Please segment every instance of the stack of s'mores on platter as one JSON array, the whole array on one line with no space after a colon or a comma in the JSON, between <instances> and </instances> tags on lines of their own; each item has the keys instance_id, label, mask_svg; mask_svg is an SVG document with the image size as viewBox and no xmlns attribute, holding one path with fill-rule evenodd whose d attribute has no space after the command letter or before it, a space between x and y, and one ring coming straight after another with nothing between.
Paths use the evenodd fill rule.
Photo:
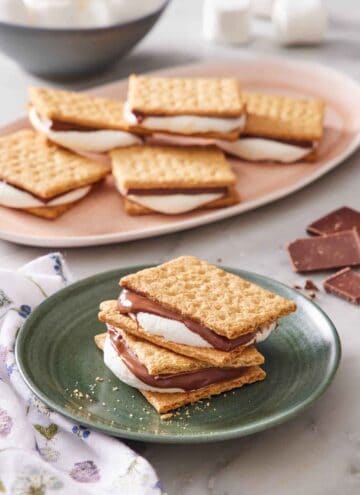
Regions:
<instances>
[{"instance_id":1,"label":"stack of s'mores on platter","mask_svg":"<svg viewBox=\"0 0 360 495\"><path fill-rule=\"evenodd\" d=\"M33 130L22 130L0 138L0 205L28 212L47 219L54 219L69 209L91 192L96 184L112 174L114 185L123 198L125 212L131 215L158 214L170 215L185 214L195 210L230 206L239 203L241 195L236 184L236 176L226 155L236 156L246 161L291 163L316 160L318 145L323 135L324 105L320 100L245 92L235 78L170 78L131 75L129 79L127 100L96 97L89 94L42 88L30 88L28 114ZM103 154L110 158L104 162Z\"/></svg>"},{"instance_id":2,"label":"stack of s'mores on platter","mask_svg":"<svg viewBox=\"0 0 360 495\"><path fill-rule=\"evenodd\" d=\"M100 306L99 319L106 324L107 332L95 336L95 343L103 351L105 365L123 382L139 390L156 410L162 414L211 396L262 380L267 376L261 366L264 362L264 356L256 349L256 344L264 340L276 329L279 319L295 311L295 303L195 257L184 256L156 267L143 270L123 277L120 281L121 291L118 300L103 301Z\"/></svg>"}]
</instances>

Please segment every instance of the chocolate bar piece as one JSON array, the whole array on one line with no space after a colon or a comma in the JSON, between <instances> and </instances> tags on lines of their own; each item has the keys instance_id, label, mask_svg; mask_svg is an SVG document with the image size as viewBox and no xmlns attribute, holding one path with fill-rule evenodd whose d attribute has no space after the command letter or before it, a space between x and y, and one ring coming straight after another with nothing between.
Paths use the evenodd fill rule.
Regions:
<instances>
[{"instance_id":1,"label":"chocolate bar piece","mask_svg":"<svg viewBox=\"0 0 360 495\"><path fill-rule=\"evenodd\" d=\"M326 292L331 293L352 303L359 305L360 303L360 275L351 269L348 267L332 275L326 279L323 284Z\"/></svg>"},{"instance_id":2,"label":"chocolate bar piece","mask_svg":"<svg viewBox=\"0 0 360 495\"><path fill-rule=\"evenodd\" d=\"M317 220L311 224L307 228L307 232L311 234L320 235L324 235L342 231L347 230L351 230L354 228L356 228L360 234L360 212L355 210L348 207L342 207Z\"/></svg>"},{"instance_id":3,"label":"chocolate bar piece","mask_svg":"<svg viewBox=\"0 0 360 495\"><path fill-rule=\"evenodd\" d=\"M294 271L299 272L309 272L349 266L356 266L360 265L360 240L356 229L350 230L328 235L310 238L297 239L288 245L288 250L293 266Z\"/></svg>"}]
</instances>

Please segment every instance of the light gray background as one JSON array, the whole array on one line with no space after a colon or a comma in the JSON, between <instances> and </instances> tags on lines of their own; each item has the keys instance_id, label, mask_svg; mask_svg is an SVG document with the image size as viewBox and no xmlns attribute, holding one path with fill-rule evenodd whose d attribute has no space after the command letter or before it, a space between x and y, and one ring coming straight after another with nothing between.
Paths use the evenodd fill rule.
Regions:
<instances>
[{"instance_id":1,"label":"light gray background","mask_svg":"<svg viewBox=\"0 0 360 495\"><path fill-rule=\"evenodd\" d=\"M287 424L244 439L209 445L177 446L132 444L152 462L170 494L185 495L261 495L265 493L281 495L352 495L360 493L360 398L359 393L360 371L360 327L359 308L322 292L316 300L337 325L343 343L343 359L334 383L324 397L306 413ZM326 177L294 195L244 215L190 231L122 245L63 250L75 275L79 278L116 267L148 262L160 262L182 254L197 255L215 263L220 258L225 265L252 270L274 277L287 284L303 283L305 278L292 273L284 246L290 240L304 235L305 226L320 215L340 206L347 205L360 208L359 151ZM252 41L242 47L213 45L203 41L201 33L201 0L173 0L160 22L131 55L105 74L63 86L81 89L127 76L132 71L139 72L184 63L230 59L235 63L255 55L276 55L319 62L340 70L360 80L360 3L356 0L326 1L331 10L331 26L325 44L318 47L285 49L277 47L272 38L270 25L261 21L256 22ZM0 123L5 123L23 114L28 84L43 83L22 72L12 61L0 55L0 86L1 102ZM0 241L0 267L15 268L48 250L19 246ZM324 274L311 277L321 285Z\"/></svg>"}]
</instances>

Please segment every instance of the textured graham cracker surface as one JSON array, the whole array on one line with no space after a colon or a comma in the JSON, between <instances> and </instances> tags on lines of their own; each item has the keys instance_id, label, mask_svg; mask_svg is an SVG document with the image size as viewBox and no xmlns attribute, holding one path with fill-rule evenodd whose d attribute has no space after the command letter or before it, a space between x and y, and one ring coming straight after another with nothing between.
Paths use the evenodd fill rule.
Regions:
<instances>
[{"instance_id":1,"label":"textured graham cracker surface","mask_svg":"<svg viewBox=\"0 0 360 495\"><path fill-rule=\"evenodd\" d=\"M240 196L238 192L235 187L230 187L227 195L203 205L195 210L212 209L230 206L240 203ZM160 214L157 212L134 202L123 196L123 201L125 210L127 214L135 216L143 215Z\"/></svg>"},{"instance_id":2,"label":"textured graham cracker surface","mask_svg":"<svg viewBox=\"0 0 360 495\"><path fill-rule=\"evenodd\" d=\"M239 83L236 79L198 78L171 78L140 76L132 75L129 79L129 87L127 100L132 111L138 112L148 115L192 115L222 117L237 117L243 113L244 104L240 89Z\"/></svg>"},{"instance_id":3,"label":"textured graham cracker surface","mask_svg":"<svg viewBox=\"0 0 360 495\"><path fill-rule=\"evenodd\" d=\"M143 328L130 318L123 315L117 310L117 301L104 301L100 306L99 320L116 328L122 328L127 332L160 346L182 355L192 357L215 367L225 367L234 368L246 366L260 365L264 363L264 356L253 346L241 346L229 352L220 351L216 349L195 347L169 341L160 336L148 333Z\"/></svg>"},{"instance_id":4,"label":"textured graham cracker surface","mask_svg":"<svg viewBox=\"0 0 360 495\"><path fill-rule=\"evenodd\" d=\"M300 99L284 96L244 92L244 97L246 102L247 116L244 134L252 136L299 141L316 141L320 140L323 134L324 111L325 109L323 101L313 99Z\"/></svg>"},{"instance_id":5,"label":"textured graham cracker surface","mask_svg":"<svg viewBox=\"0 0 360 495\"><path fill-rule=\"evenodd\" d=\"M120 282L121 286L134 291L144 296L170 310L187 317L207 327L216 333L231 339L250 332L294 311L296 307L294 302L266 290L261 287L197 258L189 256L184 256L152 268L148 269L123 277Z\"/></svg>"},{"instance_id":6,"label":"textured graham cracker surface","mask_svg":"<svg viewBox=\"0 0 360 495\"><path fill-rule=\"evenodd\" d=\"M77 125L88 126L95 129L111 129L128 130L128 125L123 118L123 104L121 101L105 98L95 97L84 93L44 88L33 87L29 89L30 104L34 106L39 115L50 120Z\"/></svg>"},{"instance_id":7,"label":"textured graham cracker surface","mask_svg":"<svg viewBox=\"0 0 360 495\"><path fill-rule=\"evenodd\" d=\"M54 220L60 216L74 206L78 202L67 203L67 204L49 207L28 208L20 210L31 214L35 216L49 220Z\"/></svg>"},{"instance_id":8,"label":"textured graham cracker surface","mask_svg":"<svg viewBox=\"0 0 360 495\"><path fill-rule=\"evenodd\" d=\"M111 152L113 174L120 189L124 191L130 188L139 188L143 189L156 188L169 189L179 187L185 188L200 187L215 187L232 186L236 180L235 175L223 152L213 147L204 149L199 147L183 148L167 146L133 146L126 148L118 149Z\"/></svg>"},{"instance_id":9,"label":"textured graham cracker surface","mask_svg":"<svg viewBox=\"0 0 360 495\"><path fill-rule=\"evenodd\" d=\"M169 393L162 393L140 390L141 392L151 405L156 409L158 413L165 413L179 408L186 405L194 403L200 400L228 391L262 380L266 377L266 373L258 366L247 368L243 375L236 379L214 384L204 388L189 392Z\"/></svg>"},{"instance_id":10,"label":"textured graham cracker surface","mask_svg":"<svg viewBox=\"0 0 360 495\"><path fill-rule=\"evenodd\" d=\"M47 141L40 135L30 130L23 130L0 138L0 179L5 181L14 186L27 191L40 198L45 200L75 189L97 182L104 178L110 171L109 166L75 154Z\"/></svg>"}]
</instances>

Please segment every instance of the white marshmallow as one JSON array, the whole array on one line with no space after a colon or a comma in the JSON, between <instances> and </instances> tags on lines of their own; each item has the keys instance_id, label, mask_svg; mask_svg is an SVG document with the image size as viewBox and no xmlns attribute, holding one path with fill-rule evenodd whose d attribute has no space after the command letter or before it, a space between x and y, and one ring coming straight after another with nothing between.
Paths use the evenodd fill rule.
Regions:
<instances>
[{"instance_id":1,"label":"white marshmallow","mask_svg":"<svg viewBox=\"0 0 360 495\"><path fill-rule=\"evenodd\" d=\"M136 314L136 318L141 327L147 332L153 335L161 336L168 341L186 345L204 348L212 348L212 346L199 335L192 331L183 323L179 321L166 318L153 314L142 312Z\"/></svg>"},{"instance_id":2,"label":"white marshmallow","mask_svg":"<svg viewBox=\"0 0 360 495\"><path fill-rule=\"evenodd\" d=\"M117 378L126 384L137 389L164 393L168 392L172 393L177 392L183 392L183 389L175 388L159 388L150 386L146 384L137 378L129 369L123 361L112 344L109 336L107 336L104 344L103 355L104 359L104 363L112 372Z\"/></svg>"},{"instance_id":3,"label":"white marshmallow","mask_svg":"<svg viewBox=\"0 0 360 495\"><path fill-rule=\"evenodd\" d=\"M127 198L132 201L154 211L166 214L180 214L188 212L198 208L201 206L221 198L225 194L219 193L203 193L198 194L191 194L147 195L136 195L128 194Z\"/></svg>"},{"instance_id":4,"label":"white marshmallow","mask_svg":"<svg viewBox=\"0 0 360 495\"><path fill-rule=\"evenodd\" d=\"M271 16L274 0L251 0L251 10L253 14L259 17L266 18L270 18Z\"/></svg>"},{"instance_id":5,"label":"white marshmallow","mask_svg":"<svg viewBox=\"0 0 360 495\"><path fill-rule=\"evenodd\" d=\"M102 27L122 22L127 22L138 17L142 17L151 13L160 8L165 0L58 0L22 0L26 12L28 16L28 23L34 25L55 28L83 28ZM10 2L17 2L20 0L7 0ZM14 16L14 21L16 21L15 13Z\"/></svg>"},{"instance_id":6,"label":"white marshmallow","mask_svg":"<svg viewBox=\"0 0 360 495\"><path fill-rule=\"evenodd\" d=\"M0 205L8 207L21 209L28 208L51 207L68 204L79 200L86 196L90 191L92 186L85 186L74 190L56 197L56 198L45 203L29 193L23 190L17 188L3 181L0 181Z\"/></svg>"},{"instance_id":7,"label":"white marshmallow","mask_svg":"<svg viewBox=\"0 0 360 495\"><path fill-rule=\"evenodd\" d=\"M293 163L300 160L309 154L313 150L313 146L303 147L268 139L260 138L241 138L238 140L233 142L229 142L217 140L215 144L224 151L228 153L249 161L273 161L281 163Z\"/></svg>"},{"instance_id":8,"label":"white marshmallow","mask_svg":"<svg viewBox=\"0 0 360 495\"><path fill-rule=\"evenodd\" d=\"M226 118L220 118L203 116L189 115L182 115L178 116L145 116L141 122L142 127L150 130L161 131L166 131L184 134L215 132L227 133L237 129L242 129L245 125L246 117L242 115L238 117ZM137 125L137 117L131 110L127 101L124 106L124 118L130 125Z\"/></svg>"},{"instance_id":9,"label":"white marshmallow","mask_svg":"<svg viewBox=\"0 0 360 495\"><path fill-rule=\"evenodd\" d=\"M250 33L250 21L251 15L250 0L205 0L203 10L203 34L205 38L210 41L214 41L224 43L241 44L248 40Z\"/></svg>"},{"instance_id":10,"label":"white marshmallow","mask_svg":"<svg viewBox=\"0 0 360 495\"><path fill-rule=\"evenodd\" d=\"M142 143L141 138L125 131L115 130L73 131L57 131L51 129L52 121L40 118L34 107L29 110L29 119L34 128L38 131L44 134L52 141L64 147L78 152L99 153L103 153L119 147L125 147Z\"/></svg>"},{"instance_id":11,"label":"white marshmallow","mask_svg":"<svg viewBox=\"0 0 360 495\"><path fill-rule=\"evenodd\" d=\"M272 12L272 20L274 27L276 36L279 43L284 45L303 44L313 44L321 42L324 36L327 26L327 11L321 0L275 0Z\"/></svg>"}]
</instances>

